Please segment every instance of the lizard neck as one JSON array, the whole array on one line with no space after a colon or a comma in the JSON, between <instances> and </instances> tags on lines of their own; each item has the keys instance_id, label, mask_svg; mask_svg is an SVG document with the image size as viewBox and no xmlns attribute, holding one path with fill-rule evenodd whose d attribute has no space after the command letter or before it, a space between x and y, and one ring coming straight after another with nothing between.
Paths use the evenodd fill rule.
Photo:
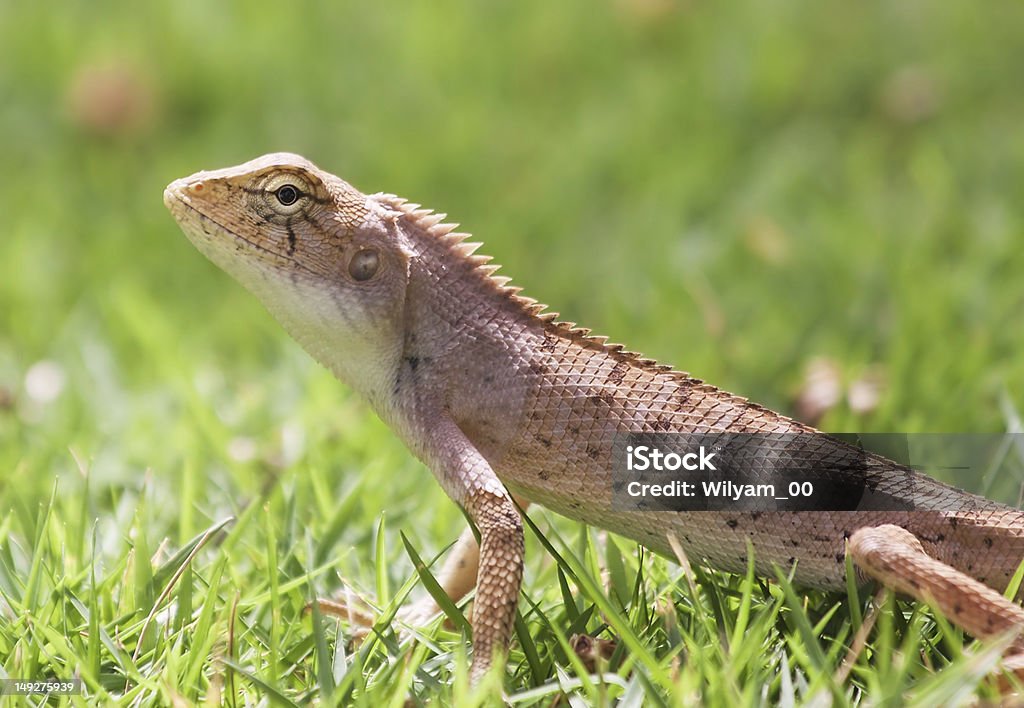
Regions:
<instances>
[{"instance_id":1,"label":"lizard neck","mask_svg":"<svg viewBox=\"0 0 1024 708\"><path fill-rule=\"evenodd\" d=\"M260 299L271 313L298 343L323 366L365 398L385 421L390 421L393 402L390 395L401 358L401 321L380 320L375 322L376 329L372 332L365 328L345 326L346 308L340 306L330 291L315 283L296 278L289 281L255 272L238 274L239 280ZM395 330L392 334L384 337L383 330Z\"/></svg>"}]
</instances>

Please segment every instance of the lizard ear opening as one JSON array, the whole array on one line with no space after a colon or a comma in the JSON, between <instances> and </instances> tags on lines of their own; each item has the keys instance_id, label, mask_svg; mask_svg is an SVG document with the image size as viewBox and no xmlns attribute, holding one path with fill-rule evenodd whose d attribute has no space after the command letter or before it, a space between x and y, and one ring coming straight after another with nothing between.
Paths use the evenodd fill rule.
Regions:
<instances>
[{"instance_id":1,"label":"lizard ear opening","mask_svg":"<svg viewBox=\"0 0 1024 708\"><path fill-rule=\"evenodd\" d=\"M348 269L349 274L356 282L364 282L372 278L378 273L380 266L380 257L376 248L362 248L354 253L349 262Z\"/></svg>"}]
</instances>

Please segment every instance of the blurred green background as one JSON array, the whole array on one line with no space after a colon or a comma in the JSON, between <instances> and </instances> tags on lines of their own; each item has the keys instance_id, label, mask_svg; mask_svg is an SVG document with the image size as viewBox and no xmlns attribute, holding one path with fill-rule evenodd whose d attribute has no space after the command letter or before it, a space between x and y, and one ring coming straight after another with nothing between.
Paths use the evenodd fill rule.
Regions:
<instances>
[{"instance_id":1,"label":"blurred green background","mask_svg":"<svg viewBox=\"0 0 1024 708\"><path fill-rule=\"evenodd\" d=\"M323 556L340 540L359 548L386 507L391 522L436 551L463 523L422 469L347 390L305 357L249 295L191 248L161 204L162 188L174 178L281 150L297 151L365 191L390 191L451 214L527 293L596 331L740 394L836 430L1001 432L1024 399L1024 5L1016 2L683 2L640 0L605 2L218 3L200 0L142 3L67 0L59 3L0 2L0 502L12 521L0 534L28 544L35 505L53 490L84 508L68 563L85 562L83 542L94 518L113 558L142 502L153 549L166 537L180 543L276 481L296 494L291 524L329 525ZM361 490L340 521L332 500ZM313 474L325 485L302 492Z\"/></svg>"}]
</instances>

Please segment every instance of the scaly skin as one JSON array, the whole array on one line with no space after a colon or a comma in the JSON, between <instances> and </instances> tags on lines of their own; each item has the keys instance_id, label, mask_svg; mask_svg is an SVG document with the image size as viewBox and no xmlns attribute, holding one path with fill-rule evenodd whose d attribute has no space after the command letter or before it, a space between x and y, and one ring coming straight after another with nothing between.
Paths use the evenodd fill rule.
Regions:
<instances>
[{"instance_id":1,"label":"scaly skin","mask_svg":"<svg viewBox=\"0 0 1024 708\"><path fill-rule=\"evenodd\" d=\"M280 152L225 170L198 173L168 185L164 201L188 237L205 255L251 290L309 353L364 396L380 416L432 470L448 494L467 511L481 532L482 548L465 534L442 572L442 584L455 598L467 592L476 574L473 676L477 680L508 643L522 574L524 531L511 496L636 540L669 556L671 534L690 557L724 570L744 571L751 542L759 573L771 575L773 565L795 566L798 584L836 590L845 588L845 555L850 552L860 573L931 603L971 633L986 638L1024 625L1024 611L989 588L1002 590L1024 556L1024 513L927 478L880 457L871 457L872 479L898 503L892 511L838 512L632 512L612 510L612 441L616 434L644 432L814 433L812 428L637 355L563 322L507 285L465 239L437 215L388 194L365 195L298 156ZM859 452L821 435L819 455L837 459Z\"/></svg>"}]
</instances>

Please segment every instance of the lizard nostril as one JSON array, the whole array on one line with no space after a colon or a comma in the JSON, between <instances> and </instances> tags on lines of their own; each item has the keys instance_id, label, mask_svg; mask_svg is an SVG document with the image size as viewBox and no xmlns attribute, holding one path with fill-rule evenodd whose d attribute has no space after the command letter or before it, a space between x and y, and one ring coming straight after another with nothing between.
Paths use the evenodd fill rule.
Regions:
<instances>
[{"instance_id":1,"label":"lizard nostril","mask_svg":"<svg viewBox=\"0 0 1024 708\"><path fill-rule=\"evenodd\" d=\"M193 192L201 192L205 186L203 182L198 182L193 184L189 185L189 190Z\"/></svg>"}]
</instances>

